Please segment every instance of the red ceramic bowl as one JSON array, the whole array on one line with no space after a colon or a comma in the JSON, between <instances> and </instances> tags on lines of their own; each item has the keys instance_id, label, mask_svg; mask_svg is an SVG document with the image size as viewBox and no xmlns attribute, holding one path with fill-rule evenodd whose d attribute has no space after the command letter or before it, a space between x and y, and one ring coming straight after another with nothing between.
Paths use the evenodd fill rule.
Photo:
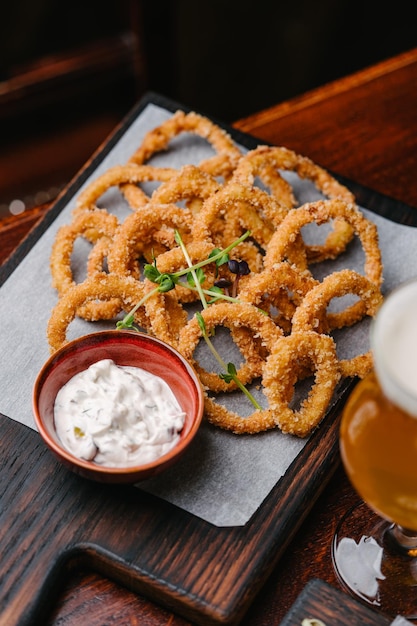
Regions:
<instances>
[{"instance_id":1,"label":"red ceramic bowl","mask_svg":"<svg viewBox=\"0 0 417 626\"><path fill-rule=\"evenodd\" d=\"M40 371L35 382L33 392L33 409L36 426L45 443L55 455L67 468L86 478L105 483L134 483L153 476L173 465L180 457L195 437L202 420L204 404L203 390L196 372L180 354L167 344L146 334L123 330L111 330L90 334L74 340L68 343L49 358ZM113 359L117 365L137 366L164 379L174 393L181 407L186 414L185 423L178 444L166 454L152 462L138 466L116 468L103 466L90 461L79 459L63 448L56 434L54 424L54 402L59 389L73 376L97 361L106 358Z\"/></svg>"}]
</instances>

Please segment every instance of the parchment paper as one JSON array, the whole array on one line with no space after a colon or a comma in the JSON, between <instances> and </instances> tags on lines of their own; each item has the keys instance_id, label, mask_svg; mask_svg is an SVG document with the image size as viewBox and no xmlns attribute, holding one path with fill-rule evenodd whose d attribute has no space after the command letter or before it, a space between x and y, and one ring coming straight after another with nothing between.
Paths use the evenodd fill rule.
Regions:
<instances>
[{"instance_id":1,"label":"parchment paper","mask_svg":"<svg viewBox=\"0 0 417 626\"><path fill-rule=\"evenodd\" d=\"M139 487L156 495L217 526L242 526L248 521L303 447L306 441L275 431L257 435L237 436L204 424L188 453L169 473L140 484ZM57 296L51 285L49 262L51 247L58 228L70 221L75 202L73 198L0 289L0 346L2 361L0 376L0 411L5 415L35 429L31 406L32 387L37 373L50 354L46 338L46 326ZM400 225L380 217L362 207L365 215L377 223L384 264L384 292L388 292L401 281L417 275L415 252L417 241L417 229ZM97 168L86 184L113 165L125 163L138 146L147 131L171 116L171 112L150 103L143 111ZM186 163L196 163L212 154L211 146L194 136L182 135L172 143L173 148L151 161L158 165L177 167ZM368 349L368 319L336 338L339 357L348 358ZM347 266L363 271L363 255L360 242L355 241L346 253L331 264L323 264L315 269L316 277ZM116 190L110 190L100 201L100 205L112 210L122 219L128 210ZM299 181L295 175L285 174L293 185L300 203L319 197L312 185ZM69 338L109 326L105 324L94 325L78 320L71 325Z\"/></svg>"}]
</instances>

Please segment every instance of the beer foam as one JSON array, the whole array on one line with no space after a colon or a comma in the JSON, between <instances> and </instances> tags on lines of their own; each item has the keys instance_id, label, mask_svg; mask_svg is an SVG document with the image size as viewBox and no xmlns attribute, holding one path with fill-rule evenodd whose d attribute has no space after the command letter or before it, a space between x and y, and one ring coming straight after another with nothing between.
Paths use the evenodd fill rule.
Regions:
<instances>
[{"instance_id":1,"label":"beer foam","mask_svg":"<svg viewBox=\"0 0 417 626\"><path fill-rule=\"evenodd\" d=\"M399 286L388 295L372 323L370 340L374 358L375 371L384 392L392 402L413 416L417 417L417 279L413 279Z\"/></svg>"}]
</instances>

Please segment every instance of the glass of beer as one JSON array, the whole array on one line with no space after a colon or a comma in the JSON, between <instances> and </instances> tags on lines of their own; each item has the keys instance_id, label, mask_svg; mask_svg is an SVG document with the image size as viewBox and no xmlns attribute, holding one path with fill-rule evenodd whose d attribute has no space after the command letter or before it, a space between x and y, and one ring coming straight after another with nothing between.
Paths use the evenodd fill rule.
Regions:
<instances>
[{"instance_id":1,"label":"glass of beer","mask_svg":"<svg viewBox=\"0 0 417 626\"><path fill-rule=\"evenodd\" d=\"M394 617L400 615L410 620L417 620L417 280L413 280L399 286L389 294L371 324L370 341L374 364L374 370L356 385L347 401L343 411L340 429L340 448L342 460L347 474L362 502L346 514L339 524L333 540L332 556L337 576L345 588L363 601Z\"/></svg>"}]
</instances>

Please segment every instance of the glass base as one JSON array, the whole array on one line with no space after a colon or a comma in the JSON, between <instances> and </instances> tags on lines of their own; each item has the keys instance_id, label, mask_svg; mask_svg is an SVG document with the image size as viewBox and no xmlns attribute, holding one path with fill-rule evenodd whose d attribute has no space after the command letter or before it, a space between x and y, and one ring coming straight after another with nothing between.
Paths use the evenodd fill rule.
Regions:
<instances>
[{"instance_id":1,"label":"glass base","mask_svg":"<svg viewBox=\"0 0 417 626\"><path fill-rule=\"evenodd\" d=\"M417 620L417 546L409 536L405 537L406 547L399 547L395 536L401 533L396 526L383 520L367 507L363 502L349 511L341 520L337 528L332 545L332 556L334 568L343 587L353 596L365 603L379 609L388 616L393 618L399 615L409 620Z\"/></svg>"}]
</instances>

